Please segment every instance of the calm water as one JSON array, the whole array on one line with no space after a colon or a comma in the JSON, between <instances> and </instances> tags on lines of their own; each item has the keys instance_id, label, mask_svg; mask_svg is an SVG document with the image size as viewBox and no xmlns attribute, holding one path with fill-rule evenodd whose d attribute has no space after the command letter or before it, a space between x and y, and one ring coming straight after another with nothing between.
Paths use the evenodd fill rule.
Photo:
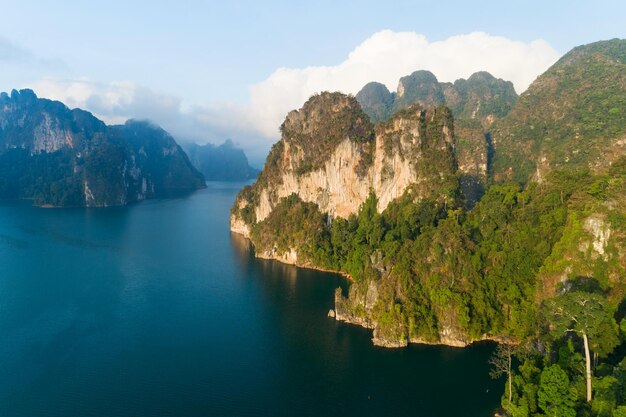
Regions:
<instances>
[{"instance_id":1,"label":"calm water","mask_svg":"<svg viewBox=\"0 0 626 417\"><path fill-rule=\"evenodd\" d=\"M502 392L502 383L489 380L487 360L493 347L485 345L462 349L427 347L388 350L372 347L368 330L334 322L325 315L333 303L333 289L347 284L337 276L254 259L246 242L228 234L228 210L241 184L210 183L208 188L183 199L150 201L125 208L48 210L32 208L26 203L0 203L0 416L378 416L400 414L419 416L491 416Z\"/></svg>"}]
</instances>

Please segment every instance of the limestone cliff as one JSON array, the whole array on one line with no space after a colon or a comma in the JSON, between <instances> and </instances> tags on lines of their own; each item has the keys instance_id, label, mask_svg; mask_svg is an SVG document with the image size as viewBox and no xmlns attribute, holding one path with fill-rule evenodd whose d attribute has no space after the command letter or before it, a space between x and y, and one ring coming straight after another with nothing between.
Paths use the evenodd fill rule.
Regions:
<instances>
[{"instance_id":1,"label":"limestone cliff","mask_svg":"<svg viewBox=\"0 0 626 417\"><path fill-rule=\"evenodd\" d=\"M383 211L391 201L401 196L410 185L414 187L416 201L425 197L446 198L440 195L434 195L441 186L455 176L456 166L453 153L454 144L453 123L448 109L441 107L424 110L418 107L398 113L391 120L373 127L353 98L336 94L324 93L310 99L301 110L289 114L283 126L283 137L273 148L258 182L238 196L231 218L232 231L248 236L253 225L266 219L282 198L295 194L305 202L314 202L322 213L327 213L331 219L337 217L345 218L355 213L372 192L378 197L378 211ZM334 126L341 132L327 149L314 148L308 141L321 141L326 125ZM355 136L353 126L357 126L364 136ZM301 134L307 136L306 140L300 139Z\"/></svg>"},{"instance_id":2,"label":"limestone cliff","mask_svg":"<svg viewBox=\"0 0 626 417\"><path fill-rule=\"evenodd\" d=\"M21 198L32 199L36 205L59 206L105 206L122 205L156 196L163 196L182 190L192 190L204 186L204 180L201 174L194 169L184 152L167 132L151 123L140 121L131 121L119 126L108 126L88 112L78 109L70 109L60 102L37 98L32 90L13 91L10 96L5 93L0 94L0 198Z\"/></svg>"},{"instance_id":3,"label":"limestone cliff","mask_svg":"<svg viewBox=\"0 0 626 417\"><path fill-rule=\"evenodd\" d=\"M332 229L338 231L342 221L355 216L365 204L374 204L373 212L382 212L402 198L417 206L424 202L435 216L456 204L458 185L453 120L449 110L444 107L427 108L413 107L399 112L389 120L373 127L354 98L336 93L324 93L313 97L300 110L289 113L282 127L282 138L273 148L256 183L244 189L238 196L231 212L231 231L252 238L256 256L302 266L348 273L339 266L325 262L316 255L324 244L315 237ZM393 287L385 287L379 297L374 281L369 279L358 285L354 285L348 300L337 298L336 319L374 328L374 343L390 347L403 345L398 338L407 332L400 328L390 329L377 319L377 313L395 296ZM444 328L438 340L442 343L458 345L469 341L463 332ZM370 301L359 307L363 285L371 285L366 297ZM374 261L383 276L382 258ZM405 340L420 341L412 332ZM354 315L359 310L364 315Z\"/></svg>"},{"instance_id":4,"label":"limestone cliff","mask_svg":"<svg viewBox=\"0 0 626 417\"><path fill-rule=\"evenodd\" d=\"M416 104L425 107L444 105L450 109L455 120L455 129L457 144L455 150L461 176L461 189L469 208L480 198L487 184L490 165L490 158L493 152L489 130L492 124L508 114L517 101L517 95L511 82L496 78L487 72L478 72L465 79L459 79L452 83L441 83L431 72L421 70L401 78L396 92L390 93L383 84L372 82L363 87L356 95L356 99L373 122L386 121L396 112Z\"/></svg>"},{"instance_id":5,"label":"limestone cliff","mask_svg":"<svg viewBox=\"0 0 626 417\"><path fill-rule=\"evenodd\" d=\"M331 317L373 329L373 343L395 348L413 342L462 346L477 340L505 338L521 340L535 337L543 301L573 289L596 291L617 305L626 295L626 161L622 138L626 121L618 104L623 102L624 41L609 41L574 49L531 86L505 118L493 121L487 116L508 113L507 107L486 107L478 91L461 82L457 89L437 84L427 73L403 80L397 96L434 103L442 97L466 117L452 123L452 110L442 106L411 107L397 112L389 119L373 125L354 98L336 93L324 93L311 98L300 110L289 113L282 127L282 139L273 146L257 183L241 190L231 211L231 229L252 239L257 256L302 266L340 271L354 279L347 295L337 290ZM389 102L390 94L381 85L369 84L368 94L358 96L382 116L387 109L376 106L376 98ZM500 85L506 91L510 87L483 73L471 78L472 83ZM486 88L483 97L497 93L497 89ZM462 204L461 189L470 204ZM499 182L506 178L520 181L516 183ZM410 92L417 85L426 91Z\"/></svg>"}]
</instances>

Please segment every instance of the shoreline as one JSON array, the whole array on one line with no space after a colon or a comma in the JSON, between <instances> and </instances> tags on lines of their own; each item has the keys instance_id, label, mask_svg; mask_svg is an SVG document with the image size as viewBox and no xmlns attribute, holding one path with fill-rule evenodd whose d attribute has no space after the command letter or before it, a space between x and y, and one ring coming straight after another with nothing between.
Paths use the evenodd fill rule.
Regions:
<instances>
[{"instance_id":1,"label":"shoreline","mask_svg":"<svg viewBox=\"0 0 626 417\"><path fill-rule=\"evenodd\" d=\"M419 338L407 338L405 342L401 343L377 338L375 330L376 323L359 317L355 317L350 314L344 314L337 311L337 302L335 297L334 308L329 310L328 316L338 322L357 326L374 331L372 342L374 346L386 348L404 348L411 344L418 345L443 346L462 349L474 344L482 342L489 342L502 343L504 337L489 335L484 335L477 339L472 339L468 341L463 341L458 339L440 340L434 342ZM336 274L348 280L352 285L355 281L348 273L319 267L309 264L298 263L297 258L286 256L277 256L273 253L265 252L258 253L255 249L254 243L245 233L235 230L231 227L230 232L244 238L250 243L254 257L260 259L279 262L283 264L290 265L300 268L307 269Z\"/></svg>"},{"instance_id":2,"label":"shoreline","mask_svg":"<svg viewBox=\"0 0 626 417\"><path fill-rule=\"evenodd\" d=\"M273 261L277 261L283 264L290 265L294 266L298 268L313 270L323 272L330 273L338 275L352 283L356 282L349 274L344 272L320 267L314 266L316 265L298 263L297 261L293 262L283 258L263 253L258 253L254 251L255 258L260 259ZM250 238L243 236L251 243L254 249L254 245Z\"/></svg>"}]
</instances>

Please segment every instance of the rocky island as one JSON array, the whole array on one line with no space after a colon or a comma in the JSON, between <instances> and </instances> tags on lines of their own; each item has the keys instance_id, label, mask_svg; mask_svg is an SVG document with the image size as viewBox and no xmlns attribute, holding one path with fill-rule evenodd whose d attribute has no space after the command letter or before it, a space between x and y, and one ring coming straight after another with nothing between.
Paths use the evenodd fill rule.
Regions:
<instances>
[{"instance_id":1,"label":"rocky island","mask_svg":"<svg viewBox=\"0 0 626 417\"><path fill-rule=\"evenodd\" d=\"M383 84L369 83L355 97L325 92L311 97L300 110L290 112L281 127L282 137L273 147L256 183L241 190L231 210L231 230L252 240L256 256L305 267L338 272L352 279L348 294L337 288L330 317L373 330L373 344L397 349L411 343L441 344L461 347L486 338L500 343L491 361L494 377L506 376L501 415L520 416L541 415L539 410L553 410L555 415L624 416L626 362L621 342L626 339L625 297L626 293L626 40L616 39L580 46L567 53L517 97L510 84L483 72L453 83L439 83L433 74L421 70L401 79L396 93L390 93Z\"/></svg>"},{"instance_id":2,"label":"rocky island","mask_svg":"<svg viewBox=\"0 0 626 417\"><path fill-rule=\"evenodd\" d=\"M299 110L290 112L281 127L282 137L273 147L258 181L240 192L231 212L231 230L252 239L257 256L302 266L342 272L353 280L348 296L336 293L335 318L374 329L374 343L385 346L405 346L408 342L433 343L462 346L477 340L506 338L521 341L537 330L536 320L542 301L559 294L559 289L585 277L593 277L614 301L624 292L626 216L626 121L624 111L625 69L624 41L615 40L578 47L564 56L517 99L511 84L482 72L454 83L439 83L431 72L420 71L401 79L397 93L389 93L382 84L368 84L355 98L338 93L322 93L313 97Z\"/></svg>"},{"instance_id":3,"label":"rocky island","mask_svg":"<svg viewBox=\"0 0 626 417\"><path fill-rule=\"evenodd\" d=\"M102 207L123 205L153 197L166 196L194 190L205 186L204 178L192 165L184 151L169 134L159 127L147 121L130 120L123 125L108 126L88 112L78 109L69 109L61 102L38 98L32 90L24 89L0 94L0 198L32 199L35 205L51 207L72 206Z\"/></svg>"}]
</instances>

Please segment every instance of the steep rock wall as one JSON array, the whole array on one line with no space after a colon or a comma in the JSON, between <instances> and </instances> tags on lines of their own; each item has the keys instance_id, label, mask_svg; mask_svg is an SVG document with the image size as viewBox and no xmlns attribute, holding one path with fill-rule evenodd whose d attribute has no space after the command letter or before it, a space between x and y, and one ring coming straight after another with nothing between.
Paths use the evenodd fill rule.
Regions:
<instances>
[{"instance_id":1,"label":"steep rock wall","mask_svg":"<svg viewBox=\"0 0 626 417\"><path fill-rule=\"evenodd\" d=\"M340 217L345 218L355 213L372 192L376 194L378 201L378 210L383 211L391 201L401 196L409 186L414 186L416 200L432 196L442 182L455 175L456 165L453 154L454 140L452 119L446 107L427 110L416 108L403 111L387 122L377 125L374 135L370 142L363 142L347 136L340 139L317 169L302 173L301 167L306 163L308 155L304 147L284 136L276 150L274 170L272 177L265 172L261 174L260 181L253 185L249 191L241 193L238 197L231 216L231 231L248 236L253 222L246 222L241 214L243 209L254 212L254 222L260 222L267 218L280 200L293 194L298 195L302 201L316 203L322 213L328 213L331 218ZM305 114L302 124L308 127L320 121ZM335 116L341 117L346 107L335 110ZM273 178L269 182L264 178ZM286 123L291 121L289 116Z\"/></svg>"}]
</instances>

